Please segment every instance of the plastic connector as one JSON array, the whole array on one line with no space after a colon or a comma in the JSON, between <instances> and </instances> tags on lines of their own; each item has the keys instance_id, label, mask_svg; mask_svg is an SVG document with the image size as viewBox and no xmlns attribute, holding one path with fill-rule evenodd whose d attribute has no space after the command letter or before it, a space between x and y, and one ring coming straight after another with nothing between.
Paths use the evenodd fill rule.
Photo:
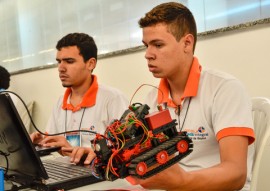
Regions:
<instances>
[{"instance_id":1,"label":"plastic connector","mask_svg":"<svg viewBox=\"0 0 270 191\"><path fill-rule=\"evenodd\" d=\"M1 167L0 170L0 191L4 191L4 171Z\"/></svg>"}]
</instances>

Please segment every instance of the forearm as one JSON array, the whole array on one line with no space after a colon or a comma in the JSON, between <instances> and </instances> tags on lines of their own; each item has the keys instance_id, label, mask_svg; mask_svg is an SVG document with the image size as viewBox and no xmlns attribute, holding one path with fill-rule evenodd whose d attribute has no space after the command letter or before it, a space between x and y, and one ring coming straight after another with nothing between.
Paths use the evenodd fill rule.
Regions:
<instances>
[{"instance_id":1,"label":"forearm","mask_svg":"<svg viewBox=\"0 0 270 191\"><path fill-rule=\"evenodd\" d=\"M206 191L213 190L219 190L217 191L226 190L240 190L244 186L247 174L247 158L248 138L240 136L229 136L224 138L219 141L221 162L218 165L196 171L192 171L187 173L183 178L184 182L181 186L181 190L201 190L199 191L208 190Z\"/></svg>"},{"instance_id":2,"label":"forearm","mask_svg":"<svg viewBox=\"0 0 270 191\"><path fill-rule=\"evenodd\" d=\"M246 178L246 167L245 163L229 162L223 162L218 165L212 167L199 170L195 171L186 172L177 164L176 164L153 176L147 179L129 178L128 181L132 184L139 184L147 189L158 189L170 191L210 191L215 190L220 191L224 190L228 191L233 190L240 190L243 186L245 182Z\"/></svg>"},{"instance_id":3,"label":"forearm","mask_svg":"<svg viewBox=\"0 0 270 191\"><path fill-rule=\"evenodd\" d=\"M185 176L181 178L183 181L180 179L177 180L177 176L174 180L178 186L167 191L177 191L179 190L184 191L191 191L195 190L206 191L216 190L220 191L225 190L227 191L232 190L240 190L244 186L246 178L246 169L244 165L239 165L232 163L227 162L223 162L223 163L213 167L204 169L203 170L187 172Z\"/></svg>"},{"instance_id":4,"label":"forearm","mask_svg":"<svg viewBox=\"0 0 270 191\"><path fill-rule=\"evenodd\" d=\"M229 136L224 138L219 141L220 151L220 158L221 162L214 166L207 168L202 169L195 171L191 171L187 172L181 168L178 164L174 165L155 175L147 179L135 179L134 184L139 184L145 188L150 189L160 189L170 191L208 191L215 190L220 191L224 190L228 191L233 190L240 190L244 186L247 174L247 158L248 138L240 136Z\"/></svg>"}]
</instances>

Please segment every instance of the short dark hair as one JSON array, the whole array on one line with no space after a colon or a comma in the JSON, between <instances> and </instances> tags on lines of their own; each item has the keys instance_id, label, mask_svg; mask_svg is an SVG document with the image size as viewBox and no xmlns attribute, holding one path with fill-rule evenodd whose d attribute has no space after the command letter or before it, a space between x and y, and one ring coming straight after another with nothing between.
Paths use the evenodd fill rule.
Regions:
<instances>
[{"instance_id":1,"label":"short dark hair","mask_svg":"<svg viewBox=\"0 0 270 191\"><path fill-rule=\"evenodd\" d=\"M180 3L174 2L167 2L169 3L164 3L157 6L145 14L145 16L140 19L138 23L141 28L142 28L155 25L159 23L163 23L167 25L169 31L176 39L178 41L184 36L187 34L192 34L194 37L194 43L193 52L194 52L197 39L197 29L195 20L193 16L193 15L189 9Z\"/></svg>"},{"instance_id":2,"label":"short dark hair","mask_svg":"<svg viewBox=\"0 0 270 191\"><path fill-rule=\"evenodd\" d=\"M57 42L56 48L57 50L61 50L64 47L73 46L77 46L85 62L91 58L95 58L97 61L97 47L93 38L87 34L83 33L71 33L65 36Z\"/></svg>"},{"instance_id":3,"label":"short dark hair","mask_svg":"<svg viewBox=\"0 0 270 191\"><path fill-rule=\"evenodd\" d=\"M0 88L7 89L9 88L10 82L10 74L4 67L0 66Z\"/></svg>"}]
</instances>

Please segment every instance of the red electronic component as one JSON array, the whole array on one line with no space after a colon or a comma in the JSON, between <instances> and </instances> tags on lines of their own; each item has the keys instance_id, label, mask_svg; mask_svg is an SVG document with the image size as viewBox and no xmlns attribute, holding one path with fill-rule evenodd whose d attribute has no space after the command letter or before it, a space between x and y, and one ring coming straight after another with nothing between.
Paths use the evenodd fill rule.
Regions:
<instances>
[{"instance_id":1,"label":"red electronic component","mask_svg":"<svg viewBox=\"0 0 270 191\"><path fill-rule=\"evenodd\" d=\"M167 110L157 111L151 114L145 116L145 120L146 120L148 124L150 129L155 129L160 127L172 121L172 119L170 115L169 110L165 109Z\"/></svg>"}]
</instances>

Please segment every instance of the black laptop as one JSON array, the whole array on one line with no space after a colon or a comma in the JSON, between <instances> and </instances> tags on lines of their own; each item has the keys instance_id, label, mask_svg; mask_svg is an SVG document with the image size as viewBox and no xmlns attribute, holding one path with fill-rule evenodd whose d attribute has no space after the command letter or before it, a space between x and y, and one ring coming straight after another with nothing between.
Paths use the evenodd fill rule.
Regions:
<instances>
[{"instance_id":1,"label":"black laptop","mask_svg":"<svg viewBox=\"0 0 270 191\"><path fill-rule=\"evenodd\" d=\"M56 190L65 189L63 190L71 189L90 184L102 181L94 176L90 167L89 168L72 164L67 162L48 160L42 161L33 144L15 107L9 94L5 93L0 93L0 167L4 168L6 172L5 179L21 184L22 186L29 187L39 190Z\"/></svg>"}]
</instances>

